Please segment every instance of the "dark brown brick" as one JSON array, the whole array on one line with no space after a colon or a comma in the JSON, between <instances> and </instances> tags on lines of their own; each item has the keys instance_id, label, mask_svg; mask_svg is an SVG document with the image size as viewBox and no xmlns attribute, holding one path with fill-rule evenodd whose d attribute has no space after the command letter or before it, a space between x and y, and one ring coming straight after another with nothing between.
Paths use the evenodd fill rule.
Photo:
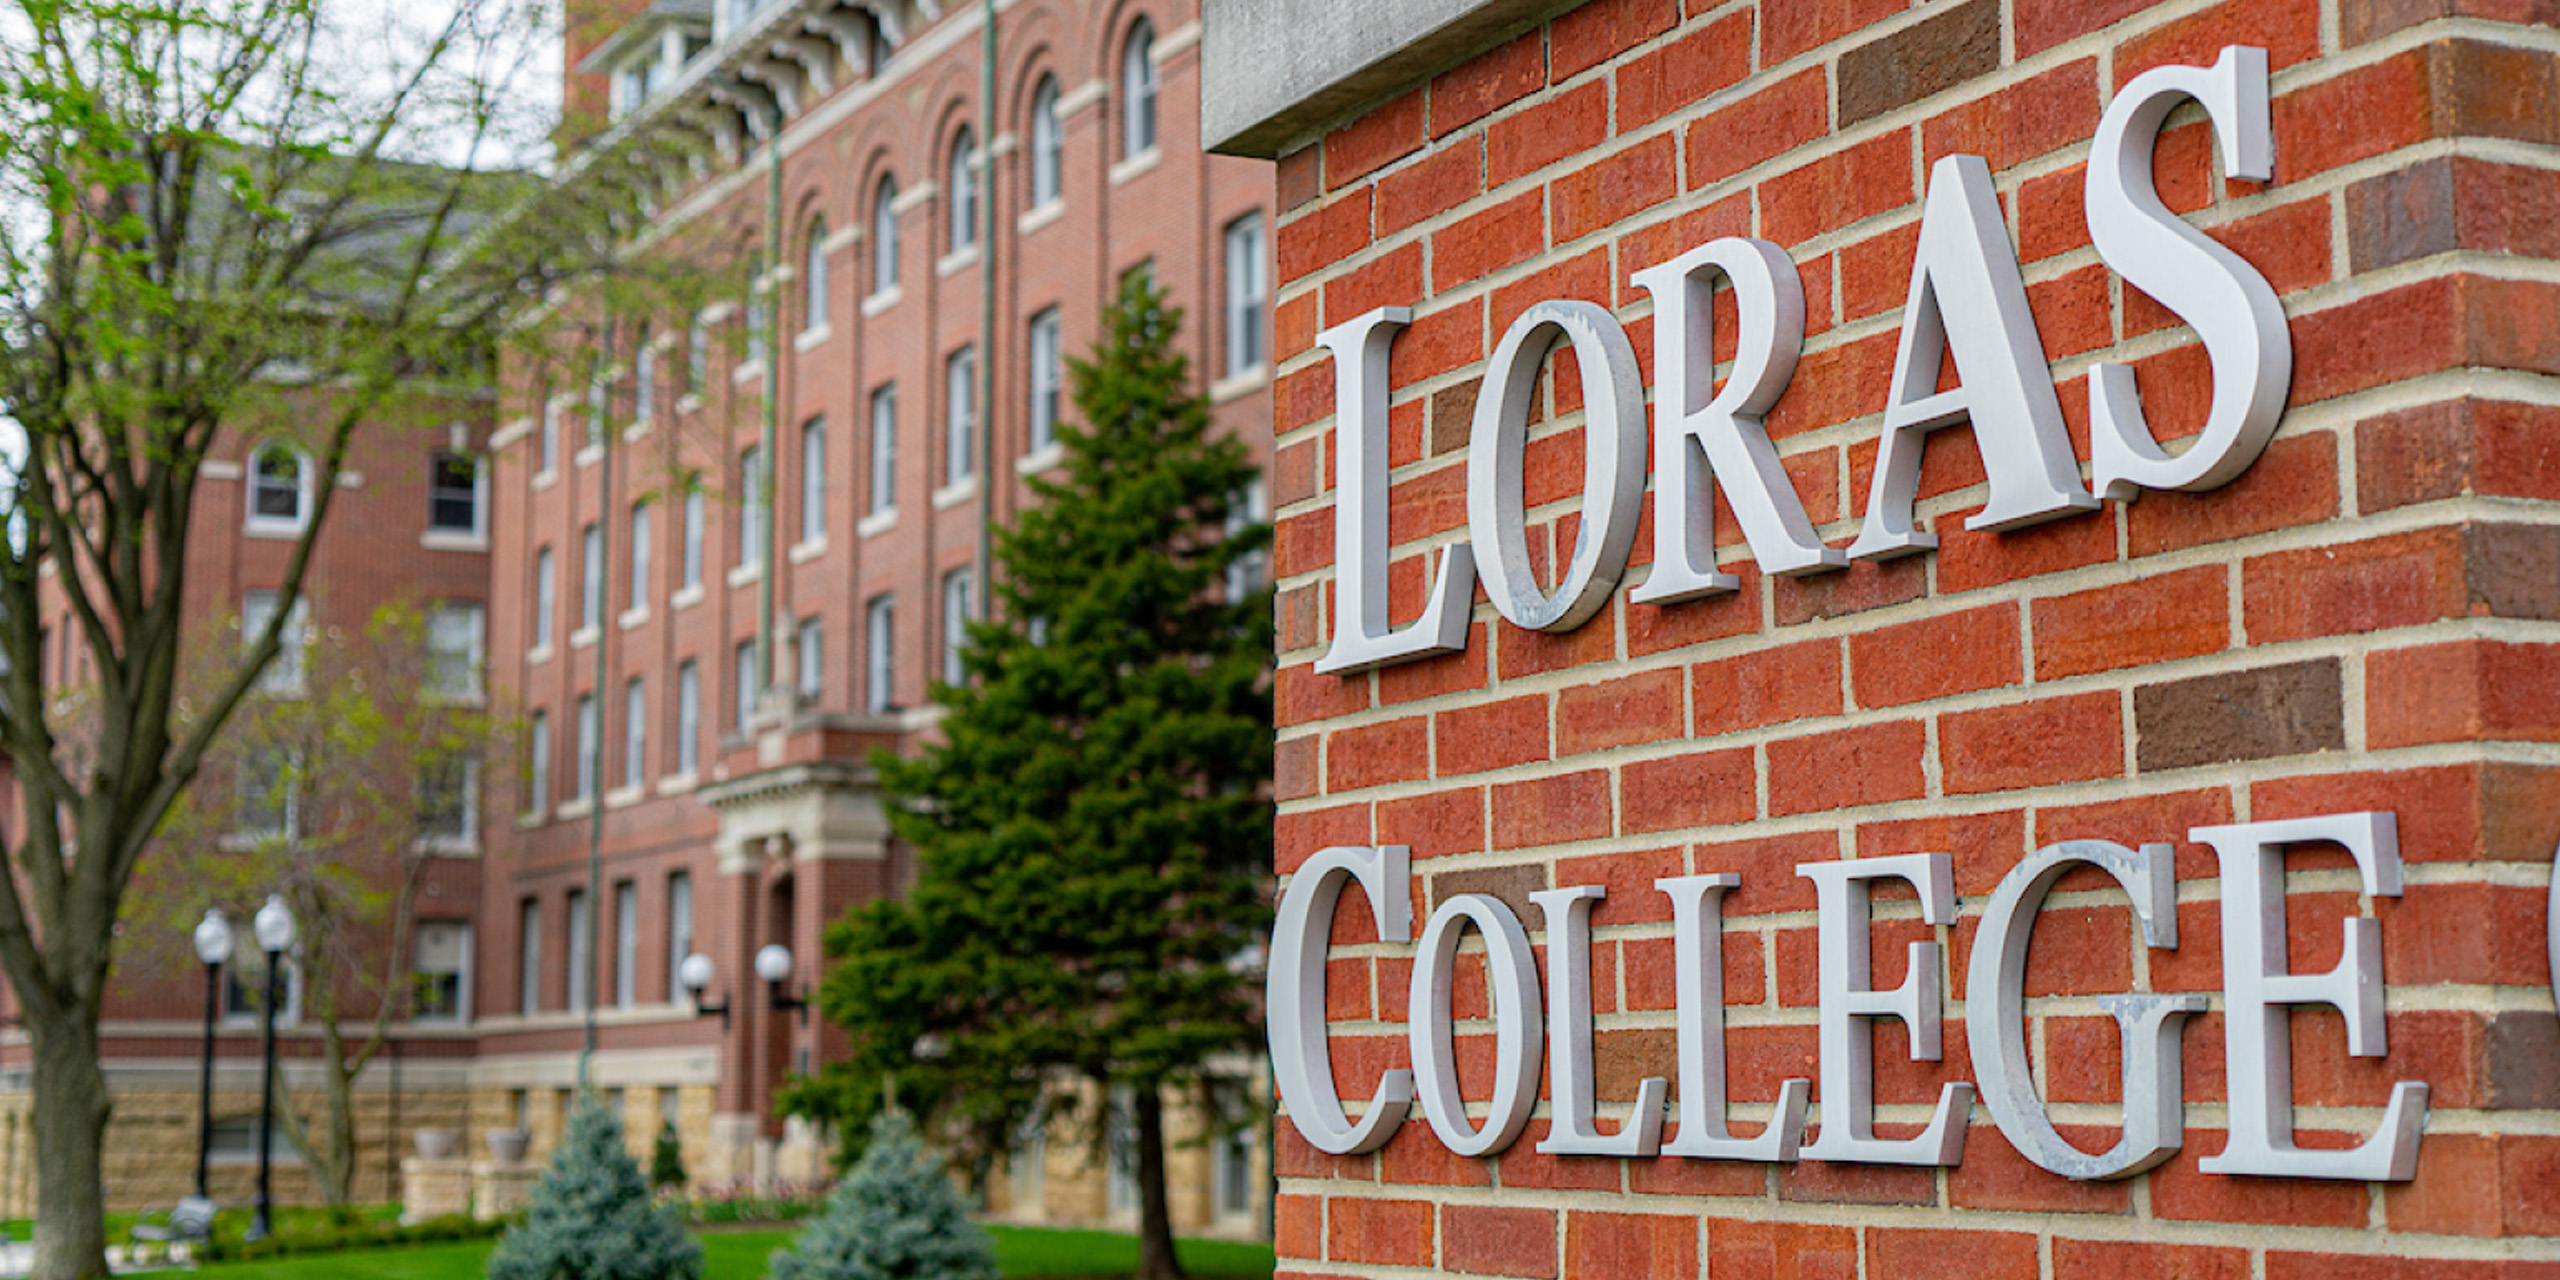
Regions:
<instances>
[{"instance_id":1,"label":"dark brown brick","mask_svg":"<svg viewBox=\"0 0 2560 1280\"><path fill-rule=\"evenodd\" d=\"M2500 1110L2542 1110L2560 1106L2560 1018L2532 1011L2509 1010L2487 1020L2483 1062L2488 1108Z\"/></svg>"},{"instance_id":2,"label":"dark brown brick","mask_svg":"<svg viewBox=\"0 0 2560 1280\"><path fill-rule=\"evenodd\" d=\"M1465 894L1485 894L1501 900L1527 925L1534 928L1540 916L1528 895L1548 887L1547 869L1542 863L1441 873L1430 878L1430 898L1433 909L1455 896Z\"/></svg>"},{"instance_id":3,"label":"dark brown brick","mask_svg":"<svg viewBox=\"0 0 2560 1280\"><path fill-rule=\"evenodd\" d=\"M1845 52L1839 61L1839 117L1844 128L1923 99L1998 68L2001 44L1999 0L1968 0L1915 25Z\"/></svg>"},{"instance_id":4,"label":"dark brown brick","mask_svg":"<svg viewBox=\"0 0 2560 1280\"><path fill-rule=\"evenodd\" d=\"M2141 686L2134 693L2137 771L2149 772L2225 762L2262 759L2344 747L2341 677L2338 659L2323 659Z\"/></svg>"},{"instance_id":5,"label":"dark brown brick","mask_svg":"<svg viewBox=\"0 0 2560 1280\"><path fill-rule=\"evenodd\" d=\"M2483 611L2495 617L2560 620L2560 527L2510 524L2481 524L2468 528L2466 565L2475 613Z\"/></svg>"}]
</instances>

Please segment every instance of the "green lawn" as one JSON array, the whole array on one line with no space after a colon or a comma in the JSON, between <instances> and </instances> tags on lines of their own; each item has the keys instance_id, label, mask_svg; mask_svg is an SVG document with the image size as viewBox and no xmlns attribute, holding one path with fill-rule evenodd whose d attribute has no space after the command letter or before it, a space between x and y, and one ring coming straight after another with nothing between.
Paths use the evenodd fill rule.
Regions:
<instances>
[{"instance_id":1,"label":"green lawn","mask_svg":"<svg viewBox=\"0 0 2560 1280\"><path fill-rule=\"evenodd\" d=\"M218 1280L336 1280L354 1273L371 1280L479 1280L492 1244L480 1243L213 1265L195 1273ZM1097 1231L1070 1231L997 1226L989 1229L996 1239L1000 1269L1006 1280L1075 1280L1126 1275L1135 1269L1138 1249L1133 1236ZM1270 1245L1185 1239L1178 1249L1187 1269L1201 1280L1269 1280L1274 1266ZM706 1232L707 1280L762 1280L770 1253L789 1242L789 1231ZM360 1271L350 1265L361 1256Z\"/></svg>"}]
</instances>

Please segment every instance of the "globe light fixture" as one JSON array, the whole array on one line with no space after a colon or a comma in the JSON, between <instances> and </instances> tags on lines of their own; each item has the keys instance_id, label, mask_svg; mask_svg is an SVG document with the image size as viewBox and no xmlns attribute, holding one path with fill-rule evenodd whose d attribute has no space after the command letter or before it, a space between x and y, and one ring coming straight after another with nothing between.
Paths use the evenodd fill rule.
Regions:
<instances>
[{"instance_id":1,"label":"globe light fixture","mask_svg":"<svg viewBox=\"0 0 2560 1280\"><path fill-rule=\"evenodd\" d=\"M709 956L697 952L686 957L678 966L677 980L691 998L697 1016L708 1016L716 1013L722 1020L724 1032L730 1028L734 1001L725 1000L715 1005L704 1001L702 997L716 976L716 965Z\"/></svg>"},{"instance_id":2,"label":"globe light fixture","mask_svg":"<svg viewBox=\"0 0 2560 1280\"><path fill-rule=\"evenodd\" d=\"M796 964L788 946L773 944L760 949L754 959L755 970L768 986L770 1008L776 1012L796 1011L803 1026L808 1022L809 1002L801 995L786 994L783 985L791 979Z\"/></svg>"},{"instance_id":3,"label":"globe light fixture","mask_svg":"<svg viewBox=\"0 0 2560 1280\"><path fill-rule=\"evenodd\" d=\"M204 967L206 976L199 1106L199 1148L196 1169L194 1199L209 1201L209 1153L212 1125L212 1107L216 1028L222 996L222 967L229 962L236 940L232 928L220 909L209 909L191 936L195 952Z\"/></svg>"},{"instance_id":4,"label":"globe light fixture","mask_svg":"<svg viewBox=\"0 0 2560 1280\"><path fill-rule=\"evenodd\" d=\"M235 945L235 934L222 912L216 908L209 910L193 932L194 952L205 966L218 967L228 962Z\"/></svg>"}]
</instances>

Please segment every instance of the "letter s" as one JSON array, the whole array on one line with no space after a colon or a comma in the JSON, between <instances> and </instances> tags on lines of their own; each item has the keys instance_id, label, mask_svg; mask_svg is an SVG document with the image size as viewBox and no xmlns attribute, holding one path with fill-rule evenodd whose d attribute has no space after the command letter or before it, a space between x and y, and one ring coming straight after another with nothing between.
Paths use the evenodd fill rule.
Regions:
<instances>
[{"instance_id":1,"label":"letter s","mask_svg":"<svg viewBox=\"0 0 2560 1280\"><path fill-rule=\"evenodd\" d=\"M2103 362L2089 370L2094 487L2104 497L2126 502L2144 488L2200 491L2226 484L2253 463L2275 431L2289 388L2292 367L2290 334L2272 286L2245 260L2165 208L2151 182L2153 151L2162 122L2181 100L2192 97L2206 108L2230 175L2259 182L2272 179L2272 147L2266 50L2231 45L2211 68L2166 65L2139 74L2116 94L2101 119L2086 173L2083 202L2093 244L2103 262L2197 331L2209 360L2214 389L2204 430L2183 453L2173 456L2161 448L2142 412L2132 368Z\"/></svg>"}]
</instances>

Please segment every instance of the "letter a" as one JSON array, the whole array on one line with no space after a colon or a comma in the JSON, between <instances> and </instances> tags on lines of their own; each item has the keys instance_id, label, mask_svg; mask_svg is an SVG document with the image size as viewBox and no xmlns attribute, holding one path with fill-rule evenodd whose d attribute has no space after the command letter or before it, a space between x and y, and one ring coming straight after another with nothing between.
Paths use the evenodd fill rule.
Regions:
<instances>
[{"instance_id":1,"label":"letter a","mask_svg":"<svg viewBox=\"0 0 2560 1280\"><path fill-rule=\"evenodd\" d=\"M1885 559L1934 548L1937 538L1914 530L1913 513L1924 436L1937 429L1969 418L1989 486L1986 507L1965 522L1969 530L2002 530L2030 525L2098 506L2082 486L2046 361L1984 159L1960 154L1939 160L1932 173L1868 505L1860 534L1847 553L1854 559ZM1940 357L1951 349L1959 386L1948 392L1934 392Z\"/></svg>"}]
</instances>

